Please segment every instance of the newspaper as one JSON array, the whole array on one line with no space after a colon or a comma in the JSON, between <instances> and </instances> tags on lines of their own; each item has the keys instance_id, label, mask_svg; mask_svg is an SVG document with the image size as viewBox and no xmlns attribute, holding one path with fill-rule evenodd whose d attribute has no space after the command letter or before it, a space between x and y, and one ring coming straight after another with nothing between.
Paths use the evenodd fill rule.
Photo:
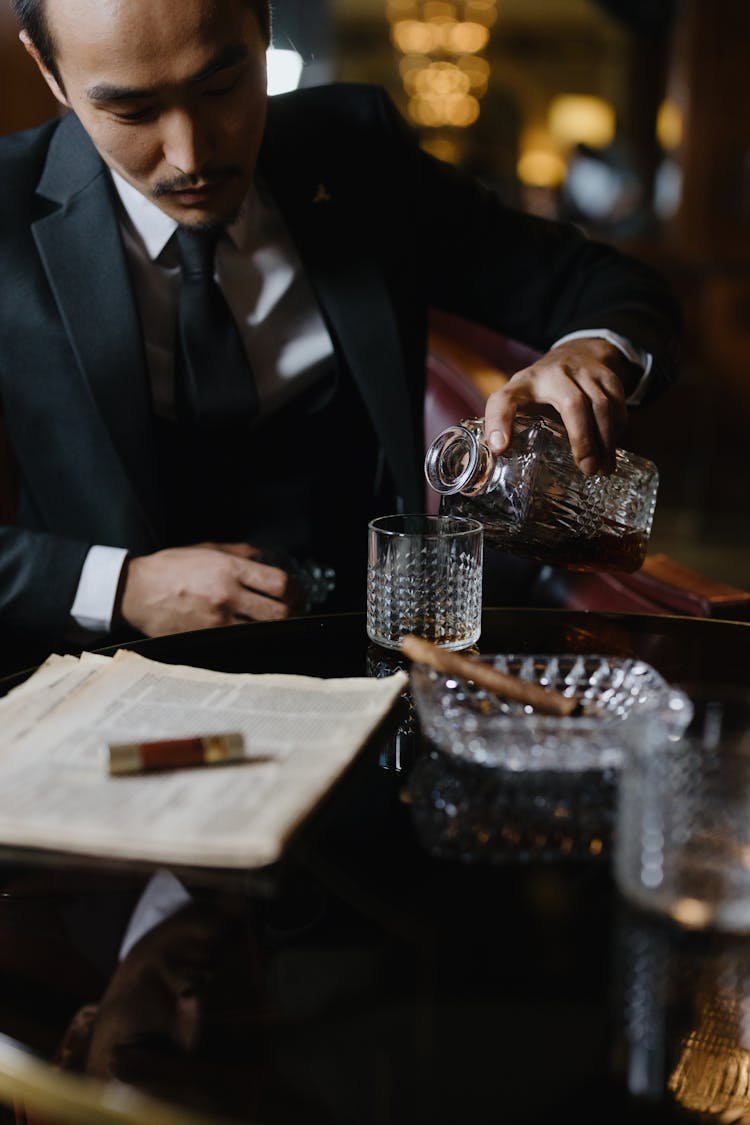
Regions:
<instances>
[{"instance_id":1,"label":"newspaper","mask_svg":"<svg viewBox=\"0 0 750 1125\"><path fill-rule=\"evenodd\" d=\"M82 855L210 867L255 868L277 861L292 833L350 763L409 682L404 671L382 678L324 679L293 675L229 674L156 662L122 649L114 655L52 656L33 676L0 700L0 845L49 849ZM248 761L119 777L108 774L108 744L231 732L243 733Z\"/></svg>"}]
</instances>

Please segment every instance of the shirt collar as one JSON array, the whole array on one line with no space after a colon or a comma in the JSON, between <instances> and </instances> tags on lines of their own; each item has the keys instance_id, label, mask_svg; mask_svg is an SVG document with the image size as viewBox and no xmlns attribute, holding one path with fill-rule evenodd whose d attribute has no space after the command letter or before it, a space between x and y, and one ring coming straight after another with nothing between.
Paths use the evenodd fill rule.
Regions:
<instances>
[{"instance_id":1,"label":"shirt collar","mask_svg":"<svg viewBox=\"0 0 750 1125\"><path fill-rule=\"evenodd\" d=\"M122 961L138 941L148 932L174 914L193 899L179 880L167 869L160 868L153 875L141 895L131 916L119 950L118 960Z\"/></svg>"},{"instance_id":2,"label":"shirt collar","mask_svg":"<svg viewBox=\"0 0 750 1125\"><path fill-rule=\"evenodd\" d=\"M113 182L126 213L140 237L151 260L157 259L162 252L177 228L178 223L115 171L110 169ZM242 250L247 247L249 228L249 218L253 211L255 189L251 187L246 203L237 219L227 227L227 233L236 247Z\"/></svg>"}]
</instances>

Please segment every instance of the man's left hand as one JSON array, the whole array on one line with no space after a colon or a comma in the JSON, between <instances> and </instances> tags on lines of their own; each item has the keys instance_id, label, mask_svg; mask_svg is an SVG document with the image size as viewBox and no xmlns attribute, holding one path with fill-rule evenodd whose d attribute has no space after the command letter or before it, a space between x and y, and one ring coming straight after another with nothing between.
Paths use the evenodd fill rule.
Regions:
<instances>
[{"instance_id":1,"label":"man's left hand","mask_svg":"<svg viewBox=\"0 0 750 1125\"><path fill-rule=\"evenodd\" d=\"M609 473L614 467L614 451L627 423L626 388L632 386L639 375L637 369L612 343L599 338L569 340L553 348L529 366L515 373L501 389L492 393L487 401L485 413L485 432L493 452L503 453L510 445L514 417L517 411L533 405L550 405L557 411L569 437L574 458L583 472L588 475L598 472Z\"/></svg>"}]
</instances>

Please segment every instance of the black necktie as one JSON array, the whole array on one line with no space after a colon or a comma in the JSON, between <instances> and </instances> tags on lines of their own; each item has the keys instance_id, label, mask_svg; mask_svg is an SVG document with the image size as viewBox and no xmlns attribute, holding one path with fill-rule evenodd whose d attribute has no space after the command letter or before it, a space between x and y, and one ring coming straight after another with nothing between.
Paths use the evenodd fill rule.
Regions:
<instances>
[{"instance_id":1,"label":"black necktie","mask_svg":"<svg viewBox=\"0 0 750 1125\"><path fill-rule=\"evenodd\" d=\"M258 397L252 373L236 323L221 291L213 276L215 249L221 231L194 231L180 227L176 236L182 259L182 276L178 312L178 349L176 359L176 409L179 420L214 427L229 423L248 421L257 413Z\"/></svg>"}]
</instances>

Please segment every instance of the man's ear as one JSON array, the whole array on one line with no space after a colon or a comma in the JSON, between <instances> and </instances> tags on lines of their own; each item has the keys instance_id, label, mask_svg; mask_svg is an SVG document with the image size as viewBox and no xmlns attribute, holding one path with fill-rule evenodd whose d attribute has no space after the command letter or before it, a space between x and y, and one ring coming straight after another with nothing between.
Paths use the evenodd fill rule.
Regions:
<instances>
[{"instance_id":1,"label":"man's ear","mask_svg":"<svg viewBox=\"0 0 750 1125\"><path fill-rule=\"evenodd\" d=\"M84 1070L98 1009L98 1004L92 1003L83 1006L77 1010L66 1030L55 1054L55 1064L63 1069L79 1072Z\"/></svg>"},{"instance_id":2,"label":"man's ear","mask_svg":"<svg viewBox=\"0 0 750 1125\"><path fill-rule=\"evenodd\" d=\"M19 31L19 38L28 53L34 60L48 86L56 99L66 108L70 108L66 97L58 81L48 68L44 63L37 49L26 30Z\"/></svg>"}]
</instances>

